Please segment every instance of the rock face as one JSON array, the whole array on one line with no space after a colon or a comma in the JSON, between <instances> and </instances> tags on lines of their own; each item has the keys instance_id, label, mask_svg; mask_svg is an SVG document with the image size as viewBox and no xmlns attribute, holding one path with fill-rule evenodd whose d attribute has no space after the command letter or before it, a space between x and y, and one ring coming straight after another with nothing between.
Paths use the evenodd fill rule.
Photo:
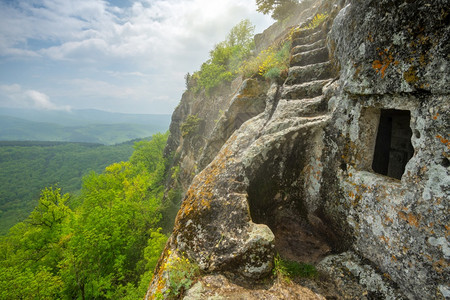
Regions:
<instances>
[{"instance_id":1,"label":"rock face","mask_svg":"<svg viewBox=\"0 0 450 300\"><path fill-rule=\"evenodd\" d=\"M327 173L322 175L323 185L328 187L321 192L324 214L333 219L332 223L349 229L347 236L353 240L352 248L361 255L369 260L394 281L409 299L428 299L448 297L449 259L449 220L448 213L450 193L449 158L449 56L449 1L444 1L428 4L424 1L403 2L396 4L390 1L351 1L336 17L329 37L335 57L341 68L340 91L328 102L334 116L325 131L325 146L321 160Z\"/></svg>"},{"instance_id":2,"label":"rock face","mask_svg":"<svg viewBox=\"0 0 450 300\"><path fill-rule=\"evenodd\" d=\"M450 21L448 1L367 1L348 1L323 1L311 10L311 17L317 12L326 13L329 17L317 27L306 29L301 26L294 32L289 72L283 84L265 82L254 79L245 80L235 94L231 93L220 102L223 111L215 123L201 107L207 106L183 100L173 117L168 153L177 149L181 170L187 173L183 180L185 187L197 171L188 189L175 222L175 226L146 298L164 289L164 264L174 252L183 253L198 264L205 273L232 274L248 282L267 276L272 270L275 251L291 260L313 263L334 282L343 298L424 299L443 299L450 296L448 281L450 257L448 203L450 197L449 86ZM207 125L199 126L208 137L195 144L193 137L182 138L178 127L196 110ZM211 291L197 286L188 295L198 294L198 299L207 299ZM207 276L200 282L208 282Z\"/></svg>"}]
</instances>

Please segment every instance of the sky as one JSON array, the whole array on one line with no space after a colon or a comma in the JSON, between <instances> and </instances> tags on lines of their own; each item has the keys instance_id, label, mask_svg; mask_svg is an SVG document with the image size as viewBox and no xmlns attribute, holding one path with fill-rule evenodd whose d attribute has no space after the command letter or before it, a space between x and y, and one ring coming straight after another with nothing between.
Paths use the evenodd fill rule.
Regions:
<instances>
[{"instance_id":1,"label":"sky","mask_svg":"<svg viewBox=\"0 0 450 300\"><path fill-rule=\"evenodd\" d=\"M199 69L202 62L206 61L213 46L223 40L232 27L244 19L248 19L256 26L255 33L261 32L273 23L271 18L256 12L256 0L44 0L0 0L0 107L32 108L46 110L97 109L113 112L155 114L171 114L178 103L185 88L184 76Z\"/></svg>"}]
</instances>

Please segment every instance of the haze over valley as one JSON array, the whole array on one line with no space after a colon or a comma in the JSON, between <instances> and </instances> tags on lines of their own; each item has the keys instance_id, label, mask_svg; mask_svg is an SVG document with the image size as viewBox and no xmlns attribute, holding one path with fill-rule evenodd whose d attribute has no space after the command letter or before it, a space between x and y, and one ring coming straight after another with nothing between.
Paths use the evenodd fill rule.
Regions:
<instances>
[{"instance_id":1,"label":"haze over valley","mask_svg":"<svg viewBox=\"0 0 450 300\"><path fill-rule=\"evenodd\" d=\"M141 114L129 114L113 113L91 109L81 110L61 111L49 110L45 111L32 109L4 108L0 108L0 140L7 141L55 141L96 143L110 145L120 143L134 139L148 137L158 132L164 132L168 130L171 116L167 114L157 114L153 115Z\"/></svg>"}]
</instances>

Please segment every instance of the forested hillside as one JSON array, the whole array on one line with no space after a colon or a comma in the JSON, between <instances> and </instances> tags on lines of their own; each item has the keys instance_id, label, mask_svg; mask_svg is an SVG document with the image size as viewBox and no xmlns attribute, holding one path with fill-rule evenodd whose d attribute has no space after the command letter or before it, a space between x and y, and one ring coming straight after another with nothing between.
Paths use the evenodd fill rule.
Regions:
<instances>
[{"instance_id":1,"label":"forested hillside","mask_svg":"<svg viewBox=\"0 0 450 300\"><path fill-rule=\"evenodd\" d=\"M68 192L74 193L80 190L82 182L82 177L93 171L100 172L111 163L128 160L133 151L133 143L130 142L112 146L106 146L98 144L80 143L38 142L0 142L0 235L5 234L10 227L16 223L25 219L38 202L40 190L44 187L58 184L64 193Z\"/></svg>"},{"instance_id":2,"label":"forested hillside","mask_svg":"<svg viewBox=\"0 0 450 300\"><path fill-rule=\"evenodd\" d=\"M161 228L175 211L172 205L162 202L168 160L163 158L163 151L168 135L157 134L149 141L142 141L135 144L135 149L128 162L115 163L105 168L103 173L91 173L83 178L83 185L80 195L66 194L59 188L46 188L42 190L38 204L26 220L15 225L8 234L0 239L0 299L140 299L145 293L155 265L167 239ZM79 147L84 145L63 144L52 147ZM76 209L67 204L73 200L81 204ZM58 167L56 162L50 169ZM52 145L45 148L50 151Z\"/></svg>"}]
</instances>

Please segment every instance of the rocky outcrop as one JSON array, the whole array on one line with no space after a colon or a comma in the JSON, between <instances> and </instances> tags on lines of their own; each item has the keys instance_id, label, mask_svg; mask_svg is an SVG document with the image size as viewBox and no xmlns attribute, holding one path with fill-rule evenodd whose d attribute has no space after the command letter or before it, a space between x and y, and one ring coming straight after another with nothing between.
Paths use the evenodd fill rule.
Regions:
<instances>
[{"instance_id":1,"label":"rocky outcrop","mask_svg":"<svg viewBox=\"0 0 450 300\"><path fill-rule=\"evenodd\" d=\"M235 95L224 101L226 108L216 123L205 126L209 132L199 148L181 154L180 161L189 160L199 171L187 191L176 220L174 229L149 290L147 299L157 290L162 291L167 277L163 265L179 252L197 263L206 274L188 295L206 299L215 292L209 287L221 281L228 287L223 296L249 293L249 299L262 297L260 292L244 292L242 286L271 274L275 252L290 260L314 263L336 292L335 297L369 299L440 299L450 296L449 279L448 202L450 196L449 151L449 42L450 32L448 2L440 1L431 5L424 1L407 1L395 4L391 1L353 1L322 1L316 11L328 14L327 20L317 27L306 29L302 25L294 32L289 72L284 83L267 83L253 79L245 80ZM283 295L289 289L276 284L267 289L267 295ZM174 149L176 133L176 125L167 147ZM310 287L317 293L328 294L320 285ZM186 143L178 143L178 149L186 147ZM242 283L240 288L228 280ZM186 111L192 110L192 105L186 105Z\"/></svg>"},{"instance_id":2,"label":"rocky outcrop","mask_svg":"<svg viewBox=\"0 0 450 300\"><path fill-rule=\"evenodd\" d=\"M448 1L434 2L432 6L425 1L403 2L395 5L390 1L351 1L340 12L334 22L330 36L330 44L336 60L340 66L340 90L328 103L334 114L324 133L325 146L321 161L326 172L322 177L321 199L323 204L323 212L334 226L346 228L348 238L353 240L352 247L357 253L371 261L381 272L398 284L405 296L411 299L441 299L449 296L448 206L450 177L448 160L449 150L449 71L448 40L450 36Z\"/></svg>"},{"instance_id":3,"label":"rocky outcrop","mask_svg":"<svg viewBox=\"0 0 450 300\"><path fill-rule=\"evenodd\" d=\"M210 95L203 92L195 92L189 89L184 93L180 102L172 115L172 119L169 131L170 133L164 152L165 156L173 159L172 166L179 166L180 170L177 179L181 189L186 191L197 171L197 161L206 143L209 139L217 121L221 116L222 112L228 107L234 96L239 90L242 80L241 78L237 78L230 84L225 83L216 88L215 92ZM199 126L194 126L192 132L184 135L181 131L181 127L187 120L190 116L195 116L199 121ZM168 182L168 188L175 188L175 182Z\"/></svg>"}]
</instances>

